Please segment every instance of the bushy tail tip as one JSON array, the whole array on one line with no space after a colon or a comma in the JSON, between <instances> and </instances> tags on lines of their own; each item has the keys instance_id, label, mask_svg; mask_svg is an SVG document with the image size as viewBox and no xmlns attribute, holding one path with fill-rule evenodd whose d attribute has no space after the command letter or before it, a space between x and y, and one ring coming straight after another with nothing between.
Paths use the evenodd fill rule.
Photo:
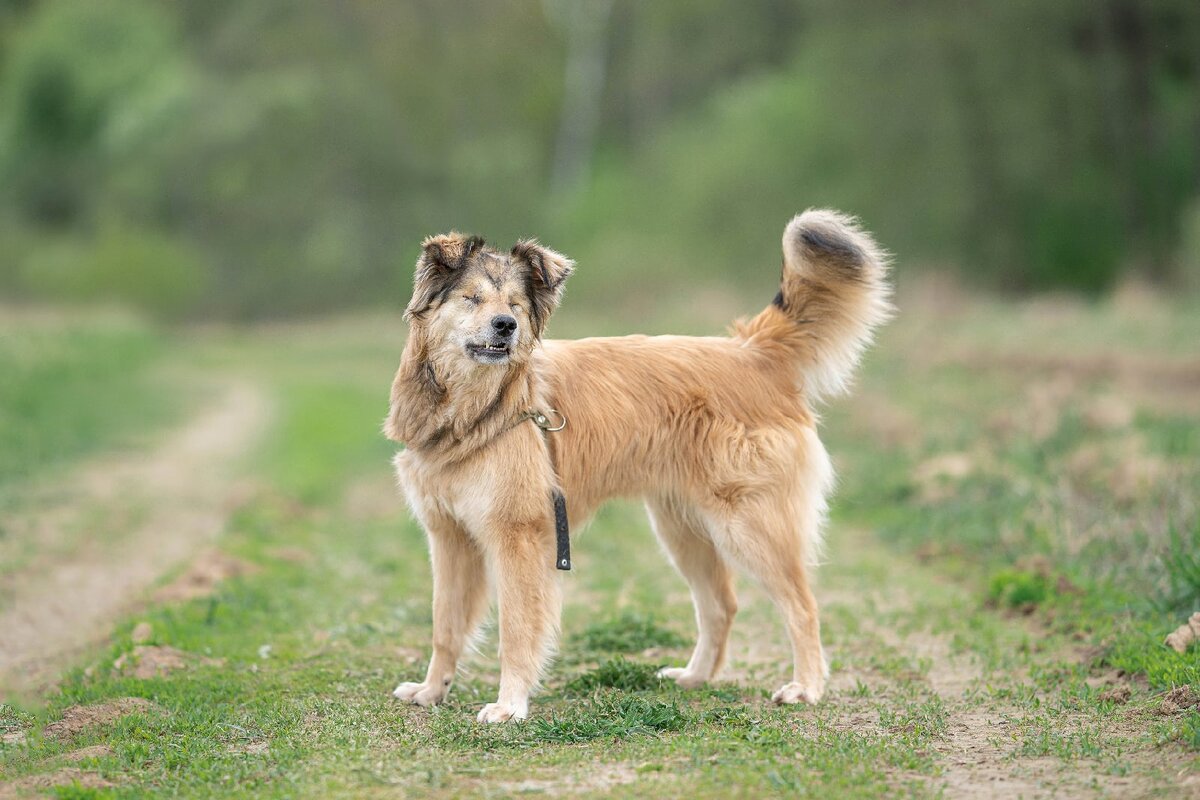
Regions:
<instances>
[{"instance_id":1,"label":"bushy tail tip","mask_svg":"<svg viewBox=\"0 0 1200 800\"><path fill-rule=\"evenodd\" d=\"M890 302L891 287L888 281L889 257L853 217L828 209L810 209L790 220L782 239L784 263L780 291L775 304L797 324L805 335L801 356L807 387L814 396L834 394L844 390L864 350L870 342L874 328L889 319L894 310Z\"/></svg>"}]
</instances>

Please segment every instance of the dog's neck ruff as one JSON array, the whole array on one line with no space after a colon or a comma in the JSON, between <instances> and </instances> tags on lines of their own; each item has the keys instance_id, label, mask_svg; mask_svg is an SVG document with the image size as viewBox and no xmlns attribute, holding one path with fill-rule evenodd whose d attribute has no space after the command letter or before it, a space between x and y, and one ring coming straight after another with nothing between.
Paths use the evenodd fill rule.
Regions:
<instances>
[{"instance_id":1,"label":"dog's neck ruff","mask_svg":"<svg viewBox=\"0 0 1200 800\"><path fill-rule=\"evenodd\" d=\"M551 499L556 537L556 569L570 570L569 533L565 498L557 485L553 448L549 440L550 434L563 430L567 424L566 415L551 406L541 410L531 406L541 394L538 383L527 373L519 373L497 387L494 396L476 394L461 402L454 390L442 379L416 338L412 337L406 346L405 355L393 384L388 418L384 430L391 439L405 442L409 450L436 463L449 464L458 462L514 430L524 422L531 421L544 432L551 473ZM526 408L512 417L503 413L506 407ZM465 422L456 425L454 419Z\"/></svg>"},{"instance_id":2,"label":"dog's neck ruff","mask_svg":"<svg viewBox=\"0 0 1200 800\"><path fill-rule=\"evenodd\" d=\"M393 385L389 414L385 429L388 436L434 462L449 464L461 461L515 427L537 401L538 385L526 369L511 370L482 382L460 382L452 371L445 373L428 356L417 337L412 337Z\"/></svg>"}]
</instances>

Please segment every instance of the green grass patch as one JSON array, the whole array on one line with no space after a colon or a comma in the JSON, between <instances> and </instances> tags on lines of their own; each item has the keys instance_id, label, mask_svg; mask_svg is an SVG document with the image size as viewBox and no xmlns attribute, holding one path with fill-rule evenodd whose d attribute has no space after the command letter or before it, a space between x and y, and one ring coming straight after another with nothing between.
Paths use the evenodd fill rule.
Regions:
<instances>
[{"instance_id":1,"label":"green grass patch","mask_svg":"<svg viewBox=\"0 0 1200 800\"><path fill-rule=\"evenodd\" d=\"M386 395L377 390L309 375L303 380L289 379L282 395L282 418L265 452L264 469L279 487L304 502L317 503L337 497L352 479L370 473L386 473L390 470L389 459L398 447L381 436L380 426L386 407ZM396 494L398 507L402 506L403 498Z\"/></svg>"},{"instance_id":2,"label":"green grass patch","mask_svg":"<svg viewBox=\"0 0 1200 800\"><path fill-rule=\"evenodd\" d=\"M170 419L178 409L178 400L169 384L153 375L153 368L163 362L169 351L163 340L149 329L127 320L83 317L76 321L0 321L0 449L0 489L91 452L118 445Z\"/></svg>"},{"instance_id":3,"label":"green grass patch","mask_svg":"<svg viewBox=\"0 0 1200 800\"><path fill-rule=\"evenodd\" d=\"M1179 728L1178 738L1181 743L1193 749L1200 750L1200 709L1194 709L1189 712Z\"/></svg>"},{"instance_id":4,"label":"green grass patch","mask_svg":"<svg viewBox=\"0 0 1200 800\"><path fill-rule=\"evenodd\" d=\"M1118 619L1107 625L1097 621L1098 630L1104 634L1107 642L1101 662L1107 666L1133 674L1144 675L1150 687L1156 690L1167 690L1186 684L1200 687L1200 647L1194 646L1180 654L1162 643L1164 638L1175 625L1159 627L1145 617L1131 619Z\"/></svg>"},{"instance_id":5,"label":"green grass patch","mask_svg":"<svg viewBox=\"0 0 1200 800\"><path fill-rule=\"evenodd\" d=\"M564 688L564 692L577 695L591 693L599 689L609 688L627 691L644 691L658 688L661 682L657 676L658 666L633 662L619 657L608 660L570 680Z\"/></svg>"},{"instance_id":6,"label":"green grass patch","mask_svg":"<svg viewBox=\"0 0 1200 800\"><path fill-rule=\"evenodd\" d=\"M1165 612L1187 613L1200 609L1200 518L1190 531L1185 532L1172 525L1170 531L1169 546L1162 558L1162 567L1165 574L1165 585L1158 598L1158 603Z\"/></svg>"},{"instance_id":7,"label":"green grass patch","mask_svg":"<svg viewBox=\"0 0 1200 800\"><path fill-rule=\"evenodd\" d=\"M580 649L600 653L633 653L656 647L672 648L685 646L688 642L676 632L660 624L653 615L632 611L626 611L616 617L591 623L582 631L571 637L571 644Z\"/></svg>"},{"instance_id":8,"label":"green grass patch","mask_svg":"<svg viewBox=\"0 0 1200 800\"><path fill-rule=\"evenodd\" d=\"M682 730L689 723L697 718L680 708L676 703L623 694L597 696L588 702L572 705L566 710L530 720L526 742L534 743L539 742L565 744L585 742L605 738L622 738L637 735L655 734Z\"/></svg>"},{"instance_id":9,"label":"green grass patch","mask_svg":"<svg viewBox=\"0 0 1200 800\"><path fill-rule=\"evenodd\" d=\"M1050 576L1034 571L1027 571L1012 569L998 571L989 581L988 600L998 606L1013 608L1040 605L1050 596L1053 584Z\"/></svg>"}]
</instances>

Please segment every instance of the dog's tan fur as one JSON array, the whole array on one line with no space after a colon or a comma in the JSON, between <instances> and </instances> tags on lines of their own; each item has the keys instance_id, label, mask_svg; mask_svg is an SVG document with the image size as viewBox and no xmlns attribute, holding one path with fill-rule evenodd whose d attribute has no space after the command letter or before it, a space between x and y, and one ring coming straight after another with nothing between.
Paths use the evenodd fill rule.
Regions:
<instances>
[{"instance_id":1,"label":"dog's tan fur","mask_svg":"<svg viewBox=\"0 0 1200 800\"><path fill-rule=\"evenodd\" d=\"M501 671L499 698L480 712L482 722L526 717L528 700L555 642L560 611L560 579L554 567L553 492L560 488L566 495L572 529L577 531L603 501L614 496L643 497L657 536L692 591L699 636L688 666L662 672L685 687L703 685L721 669L736 608L731 566L740 567L762 582L782 614L794 650L794 676L773 695L776 703L818 702L828 671L820 644L818 613L806 573L817 557L832 469L817 435L813 399L842 390L874 328L890 314L886 256L852 219L835 212L811 210L791 220L783 236L784 264L779 297L755 318L737 324L729 337L637 336L542 342L541 332L574 266L567 258L529 241L501 254L476 239L453 234L427 239L416 272L414 296L406 314L412 330L393 386L385 433L408 447L394 459L398 480L428 535L434 578L432 657L425 681L398 686L396 697L427 706L442 701L452 682L459 656L486 611L488 585L494 583L498 597ZM467 352L500 314L512 314L518 332L504 363L481 363ZM561 432L545 434L528 421L528 411L558 409L570 420Z\"/></svg>"}]
</instances>

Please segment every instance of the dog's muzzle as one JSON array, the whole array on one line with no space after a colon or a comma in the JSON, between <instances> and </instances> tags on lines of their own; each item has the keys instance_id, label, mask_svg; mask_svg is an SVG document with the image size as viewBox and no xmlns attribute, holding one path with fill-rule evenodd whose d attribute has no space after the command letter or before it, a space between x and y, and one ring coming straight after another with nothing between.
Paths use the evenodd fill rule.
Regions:
<instances>
[{"instance_id":1,"label":"dog's muzzle","mask_svg":"<svg viewBox=\"0 0 1200 800\"><path fill-rule=\"evenodd\" d=\"M506 364L510 357L511 347L509 341L493 341L491 342L466 345L466 353L474 360L483 364Z\"/></svg>"},{"instance_id":2,"label":"dog's muzzle","mask_svg":"<svg viewBox=\"0 0 1200 800\"><path fill-rule=\"evenodd\" d=\"M516 335L518 324L516 319L510 315L502 314L491 318L491 336L489 341L485 343L471 343L466 346L467 354L478 362L486 364L499 364L506 363L510 356L512 343Z\"/></svg>"}]
</instances>

